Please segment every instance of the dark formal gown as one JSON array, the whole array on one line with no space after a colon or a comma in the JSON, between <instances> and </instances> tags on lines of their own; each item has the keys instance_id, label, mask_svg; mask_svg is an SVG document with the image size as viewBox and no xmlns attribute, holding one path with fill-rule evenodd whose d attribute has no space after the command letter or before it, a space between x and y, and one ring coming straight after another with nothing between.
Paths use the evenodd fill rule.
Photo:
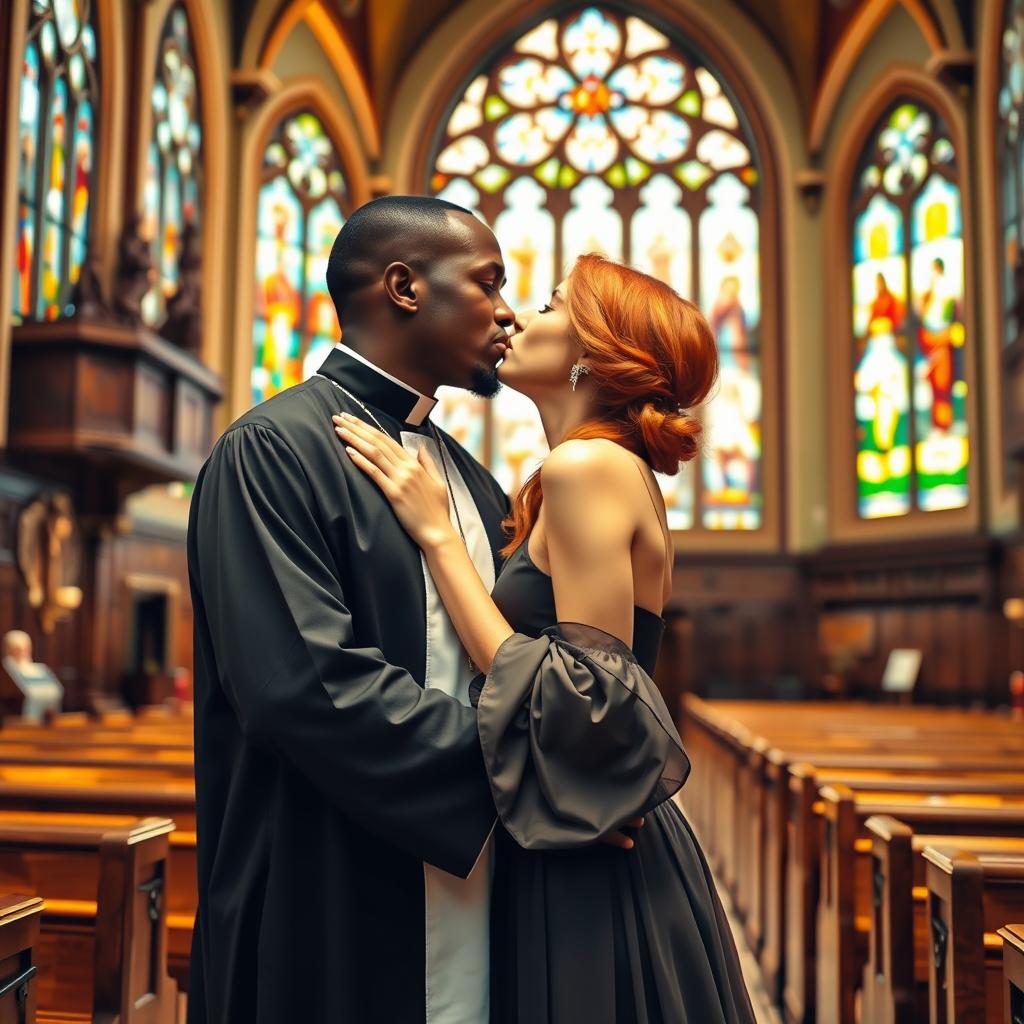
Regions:
<instances>
[{"instance_id":1,"label":"dark formal gown","mask_svg":"<svg viewBox=\"0 0 1024 1024\"><path fill-rule=\"evenodd\" d=\"M636 607L632 649L595 627L557 622L551 579L533 564L525 542L508 559L493 590L494 600L516 632L498 650L489 676L477 680L478 728L496 806L505 828L498 833L492 906L492 1023L502 1024L752 1024L754 1017L730 929L706 862L687 820L670 797L684 782L690 766L669 713L651 677L664 630L661 617ZM631 852L592 842L595 838L640 813L647 815Z\"/></svg>"}]
</instances>

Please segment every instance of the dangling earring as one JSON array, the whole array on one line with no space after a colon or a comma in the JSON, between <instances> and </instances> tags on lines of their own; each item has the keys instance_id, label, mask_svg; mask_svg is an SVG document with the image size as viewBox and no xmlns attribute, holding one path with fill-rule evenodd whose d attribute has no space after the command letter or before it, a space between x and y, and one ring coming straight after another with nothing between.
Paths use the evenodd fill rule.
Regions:
<instances>
[{"instance_id":1,"label":"dangling earring","mask_svg":"<svg viewBox=\"0 0 1024 1024\"><path fill-rule=\"evenodd\" d=\"M590 370L588 366L578 361L571 367L569 379L572 391L576 390L578 381L581 375L589 374Z\"/></svg>"}]
</instances>

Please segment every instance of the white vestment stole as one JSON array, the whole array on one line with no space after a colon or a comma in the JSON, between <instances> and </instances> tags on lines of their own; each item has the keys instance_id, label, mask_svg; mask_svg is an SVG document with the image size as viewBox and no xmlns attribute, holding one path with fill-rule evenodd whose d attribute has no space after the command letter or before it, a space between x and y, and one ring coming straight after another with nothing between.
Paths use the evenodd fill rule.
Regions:
<instances>
[{"instance_id":1,"label":"white vestment stole","mask_svg":"<svg viewBox=\"0 0 1024 1024\"><path fill-rule=\"evenodd\" d=\"M429 864L424 863L425 887L426 998L425 1017L427 1024L486 1024L489 1018L489 916L492 867L492 844L489 836L469 877L463 880ZM426 687L439 689L469 706L468 684L475 674L432 580L425 559L421 555L426 593ZM457 504L470 556L488 592L494 587L495 578L493 555L479 512L469 490L452 460L446 460L452 493ZM434 438L402 431L402 445L414 455L424 446L442 474L441 456ZM457 525L454 507L449 509L453 525Z\"/></svg>"}]
</instances>

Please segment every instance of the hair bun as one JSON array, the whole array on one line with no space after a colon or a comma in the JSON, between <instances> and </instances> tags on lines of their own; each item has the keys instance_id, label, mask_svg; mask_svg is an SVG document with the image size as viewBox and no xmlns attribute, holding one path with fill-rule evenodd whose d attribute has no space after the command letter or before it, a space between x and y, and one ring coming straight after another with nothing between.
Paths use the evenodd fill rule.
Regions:
<instances>
[{"instance_id":1,"label":"hair bun","mask_svg":"<svg viewBox=\"0 0 1024 1024\"><path fill-rule=\"evenodd\" d=\"M650 463L656 471L670 475L678 472L680 463L692 460L699 450L699 441L703 428L699 420L677 407L666 408L665 404L649 400L644 402L632 417L637 426Z\"/></svg>"}]
</instances>

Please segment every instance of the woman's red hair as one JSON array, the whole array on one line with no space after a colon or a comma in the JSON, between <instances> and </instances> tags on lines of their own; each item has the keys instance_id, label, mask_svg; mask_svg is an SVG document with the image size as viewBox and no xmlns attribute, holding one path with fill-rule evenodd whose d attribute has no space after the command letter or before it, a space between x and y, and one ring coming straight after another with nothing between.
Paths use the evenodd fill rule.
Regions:
<instances>
[{"instance_id":1,"label":"woman's red hair","mask_svg":"<svg viewBox=\"0 0 1024 1024\"><path fill-rule=\"evenodd\" d=\"M598 414L568 434L563 440L602 438L612 440L643 458L658 472L672 474L697 454L702 425L688 412L705 400L718 374L718 352L713 332L698 308L659 280L593 253L579 256L568 280L565 304L571 337L579 344L591 370L583 385L594 389L598 404ZM512 512L503 524L512 536L501 552L507 556L526 539L538 516L543 497L539 469L529 477L513 500Z\"/></svg>"}]
</instances>

